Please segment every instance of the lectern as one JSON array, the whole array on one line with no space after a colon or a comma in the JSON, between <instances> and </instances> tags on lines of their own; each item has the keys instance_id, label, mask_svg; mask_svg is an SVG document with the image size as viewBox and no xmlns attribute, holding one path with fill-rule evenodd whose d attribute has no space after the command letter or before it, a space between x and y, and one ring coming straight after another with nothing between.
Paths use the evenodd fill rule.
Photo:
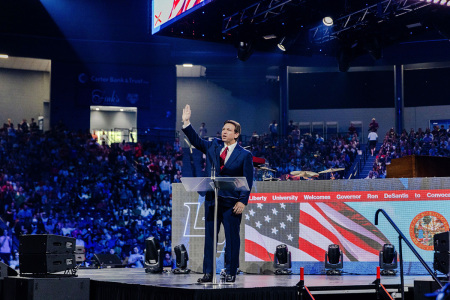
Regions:
<instances>
[{"instance_id":1,"label":"lectern","mask_svg":"<svg viewBox=\"0 0 450 300\"><path fill-rule=\"evenodd\" d=\"M213 277L212 284L218 284L216 276L216 258L215 260L217 249L217 218L218 196L219 190L238 191L244 192L249 191L247 180L245 177L216 177L213 169L211 177L184 177L180 179L187 192L203 192L214 191L215 195L214 220L214 231L213 254Z\"/></svg>"}]
</instances>

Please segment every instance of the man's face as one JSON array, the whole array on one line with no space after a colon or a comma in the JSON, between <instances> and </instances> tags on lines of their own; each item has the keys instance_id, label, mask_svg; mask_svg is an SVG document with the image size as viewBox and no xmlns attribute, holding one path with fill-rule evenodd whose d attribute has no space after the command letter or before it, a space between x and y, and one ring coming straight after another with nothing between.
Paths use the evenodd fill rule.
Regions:
<instances>
[{"instance_id":1,"label":"man's face","mask_svg":"<svg viewBox=\"0 0 450 300\"><path fill-rule=\"evenodd\" d=\"M222 141L226 143L232 143L236 140L239 135L238 133L235 133L235 125L230 123L227 123L223 126L222 131Z\"/></svg>"}]
</instances>

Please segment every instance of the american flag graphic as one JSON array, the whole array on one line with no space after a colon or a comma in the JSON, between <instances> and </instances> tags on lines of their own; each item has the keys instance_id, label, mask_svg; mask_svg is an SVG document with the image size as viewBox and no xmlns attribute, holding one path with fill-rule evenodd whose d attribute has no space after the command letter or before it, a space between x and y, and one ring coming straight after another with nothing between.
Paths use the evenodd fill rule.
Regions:
<instances>
[{"instance_id":1,"label":"american flag graphic","mask_svg":"<svg viewBox=\"0 0 450 300\"><path fill-rule=\"evenodd\" d=\"M343 202L312 202L308 203L263 203L249 204L244 215L245 225L245 261L273 261L274 253L277 245L286 244L292 256L292 261L323 261L329 244L338 244L343 252L345 261L361 261L365 262L378 261L379 253L383 245L390 242L369 220Z\"/></svg>"}]
</instances>

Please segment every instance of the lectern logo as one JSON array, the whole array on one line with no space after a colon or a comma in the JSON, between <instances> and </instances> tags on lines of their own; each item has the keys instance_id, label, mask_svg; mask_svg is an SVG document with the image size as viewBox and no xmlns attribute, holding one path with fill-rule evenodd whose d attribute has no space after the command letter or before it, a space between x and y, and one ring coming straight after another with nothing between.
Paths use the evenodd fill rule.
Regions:
<instances>
[{"instance_id":1,"label":"lectern logo","mask_svg":"<svg viewBox=\"0 0 450 300\"><path fill-rule=\"evenodd\" d=\"M446 219L440 214L436 212L430 211L426 211L419 214L412 220L409 230L411 238L415 245L424 250L433 251L433 239L434 235L439 233L449 231L449 225Z\"/></svg>"}]
</instances>

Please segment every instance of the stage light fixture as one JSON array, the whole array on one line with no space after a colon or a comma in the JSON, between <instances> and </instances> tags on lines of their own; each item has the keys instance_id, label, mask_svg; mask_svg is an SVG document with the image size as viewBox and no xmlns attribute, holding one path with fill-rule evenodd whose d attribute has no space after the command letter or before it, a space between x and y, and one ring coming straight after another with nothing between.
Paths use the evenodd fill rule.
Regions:
<instances>
[{"instance_id":1,"label":"stage light fixture","mask_svg":"<svg viewBox=\"0 0 450 300\"><path fill-rule=\"evenodd\" d=\"M276 250L274 256L274 270L275 268L274 274L277 275L289 275L293 272L289 269L292 267L291 256L291 252L288 251L288 249L287 245L283 244L276 246Z\"/></svg>"},{"instance_id":2,"label":"stage light fixture","mask_svg":"<svg viewBox=\"0 0 450 300\"><path fill-rule=\"evenodd\" d=\"M325 17L324 17L322 21L325 26L331 26L333 25L333 21L332 17L327 16Z\"/></svg>"},{"instance_id":3,"label":"stage light fixture","mask_svg":"<svg viewBox=\"0 0 450 300\"><path fill-rule=\"evenodd\" d=\"M163 270L163 252L160 246L159 240L154 237L150 237L145 240L145 258L144 265L146 273L161 273Z\"/></svg>"},{"instance_id":4,"label":"stage light fixture","mask_svg":"<svg viewBox=\"0 0 450 300\"><path fill-rule=\"evenodd\" d=\"M246 61L252 54L254 50L252 46L252 42L250 41L240 41L238 46L238 50L237 55L238 59L242 61Z\"/></svg>"},{"instance_id":5,"label":"stage light fixture","mask_svg":"<svg viewBox=\"0 0 450 300\"><path fill-rule=\"evenodd\" d=\"M435 270L440 272L444 274L448 277L450 274L449 263L450 265L450 231L446 231L448 232L444 232L437 234L435 234L433 238L434 250L434 255L433 266Z\"/></svg>"},{"instance_id":6,"label":"stage light fixture","mask_svg":"<svg viewBox=\"0 0 450 300\"><path fill-rule=\"evenodd\" d=\"M174 274L189 274L191 270L187 268L187 263L189 259L188 257L188 253L186 249L184 244L180 244L180 245L175 246L174 250L176 258L176 267L173 271Z\"/></svg>"},{"instance_id":7,"label":"stage light fixture","mask_svg":"<svg viewBox=\"0 0 450 300\"><path fill-rule=\"evenodd\" d=\"M282 37L277 45L278 48L283 51L287 51L286 50L285 44L284 44L286 40L286 36L285 36L283 37Z\"/></svg>"},{"instance_id":8,"label":"stage light fixture","mask_svg":"<svg viewBox=\"0 0 450 300\"><path fill-rule=\"evenodd\" d=\"M9 56L6 54L0 54L0 58L7 59Z\"/></svg>"},{"instance_id":9,"label":"stage light fixture","mask_svg":"<svg viewBox=\"0 0 450 300\"><path fill-rule=\"evenodd\" d=\"M446 5L447 4L447 0L441 0L440 3L440 5Z\"/></svg>"},{"instance_id":10,"label":"stage light fixture","mask_svg":"<svg viewBox=\"0 0 450 300\"><path fill-rule=\"evenodd\" d=\"M381 275L388 275L395 276L397 271L394 269L397 269L398 265L397 260L397 253L394 246L390 244L384 244L382 249L379 253L379 263L381 270Z\"/></svg>"},{"instance_id":11,"label":"stage light fixture","mask_svg":"<svg viewBox=\"0 0 450 300\"><path fill-rule=\"evenodd\" d=\"M328 246L328 252L325 252L325 264L326 274L329 275L340 275L342 274L343 264L343 254L341 250L340 252L340 248L338 244L332 244Z\"/></svg>"}]
</instances>

